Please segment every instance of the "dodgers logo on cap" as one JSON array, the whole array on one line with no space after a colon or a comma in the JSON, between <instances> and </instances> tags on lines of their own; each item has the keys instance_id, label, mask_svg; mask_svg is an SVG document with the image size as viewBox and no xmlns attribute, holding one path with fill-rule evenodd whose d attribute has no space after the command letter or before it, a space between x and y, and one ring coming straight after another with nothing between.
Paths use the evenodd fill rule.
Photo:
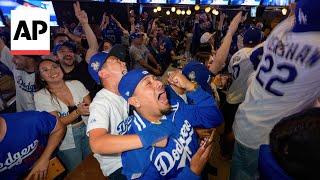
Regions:
<instances>
[{"instance_id":1,"label":"dodgers logo on cap","mask_svg":"<svg viewBox=\"0 0 320 180\"><path fill-rule=\"evenodd\" d=\"M93 63L92 61L91 66L93 69L94 70L98 72L99 71L100 63L97 61L94 62Z\"/></svg>"},{"instance_id":2,"label":"dodgers logo on cap","mask_svg":"<svg viewBox=\"0 0 320 180\"><path fill-rule=\"evenodd\" d=\"M196 75L194 71L191 71L188 75L188 76L191 81L195 81L196 77Z\"/></svg>"},{"instance_id":3,"label":"dodgers logo on cap","mask_svg":"<svg viewBox=\"0 0 320 180\"><path fill-rule=\"evenodd\" d=\"M299 24L307 24L307 16L303 13L302 9L299 8L298 14L298 18Z\"/></svg>"}]
</instances>

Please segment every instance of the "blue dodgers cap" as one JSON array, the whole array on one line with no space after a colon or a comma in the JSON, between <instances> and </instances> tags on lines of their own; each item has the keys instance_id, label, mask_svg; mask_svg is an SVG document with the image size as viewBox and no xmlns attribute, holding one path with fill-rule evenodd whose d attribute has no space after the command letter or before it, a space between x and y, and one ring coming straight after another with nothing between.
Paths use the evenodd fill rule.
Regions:
<instances>
[{"instance_id":1,"label":"blue dodgers cap","mask_svg":"<svg viewBox=\"0 0 320 180\"><path fill-rule=\"evenodd\" d=\"M101 69L103 65L107 59L107 58L109 54L104 52L100 52L92 56L88 65L88 71L92 78L93 79L94 79L97 84L100 84L100 79L98 73Z\"/></svg>"},{"instance_id":2,"label":"blue dodgers cap","mask_svg":"<svg viewBox=\"0 0 320 180\"><path fill-rule=\"evenodd\" d=\"M256 44L260 42L263 36L262 31L255 27L251 27L247 29L244 34L243 40L243 44Z\"/></svg>"},{"instance_id":3,"label":"blue dodgers cap","mask_svg":"<svg viewBox=\"0 0 320 180\"><path fill-rule=\"evenodd\" d=\"M57 44L53 49L53 50L54 55L57 55L57 53L63 46L67 47L73 51L74 53L76 50L76 45L73 43L69 41L67 41L61 44Z\"/></svg>"},{"instance_id":4,"label":"blue dodgers cap","mask_svg":"<svg viewBox=\"0 0 320 180\"><path fill-rule=\"evenodd\" d=\"M319 4L319 0L299 0L296 5L295 12L295 24L292 31L295 32L301 32L316 31L320 31L320 20L319 16L320 16Z\"/></svg>"},{"instance_id":5,"label":"blue dodgers cap","mask_svg":"<svg viewBox=\"0 0 320 180\"><path fill-rule=\"evenodd\" d=\"M143 34L136 32L132 33L131 33L129 37L130 41L131 41L140 37L144 35Z\"/></svg>"},{"instance_id":6,"label":"blue dodgers cap","mask_svg":"<svg viewBox=\"0 0 320 180\"><path fill-rule=\"evenodd\" d=\"M98 73L101 69L103 65L106 61L108 57L113 56L114 56L124 62L128 57L127 51L125 46L117 44L112 47L109 53L104 52L100 52L91 57L90 61L88 65L88 69L89 73L93 79L94 79L97 84L100 84L100 80L98 74Z\"/></svg>"},{"instance_id":7,"label":"blue dodgers cap","mask_svg":"<svg viewBox=\"0 0 320 180\"><path fill-rule=\"evenodd\" d=\"M118 86L118 90L123 98L127 100L132 96L136 88L139 83L145 76L149 75L149 72L144 69L135 69L128 72L128 73L124 75L120 81Z\"/></svg>"},{"instance_id":8,"label":"blue dodgers cap","mask_svg":"<svg viewBox=\"0 0 320 180\"><path fill-rule=\"evenodd\" d=\"M191 81L195 81L200 85L202 89L211 94L212 94L212 90L210 85L211 77L211 72L201 63L197 61L190 61L182 70L182 74L183 74Z\"/></svg>"}]
</instances>

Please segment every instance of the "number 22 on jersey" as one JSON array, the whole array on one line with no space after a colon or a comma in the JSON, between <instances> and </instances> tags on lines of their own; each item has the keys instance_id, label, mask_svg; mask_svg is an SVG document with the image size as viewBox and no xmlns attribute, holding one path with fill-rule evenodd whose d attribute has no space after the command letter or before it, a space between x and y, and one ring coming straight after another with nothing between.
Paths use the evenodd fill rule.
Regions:
<instances>
[{"instance_id":1,"label":"number 22 on jersey","mask_svg":"<svg viewBox=\"0 0 320 180\"><path fill-rule=\"evenodd\" d=\"M261 86L262 87L267 91L272 94L276 96L283 96L284 94L285 93L280 90L273 87L274 83L279 82L277 83L283 84L283 85L287 83L292 82L296 79L297 75L297 71L295 67L294 66L287 63L279 63L279 64L275 66L273 57L271 55L267 55L266 54L265 59L266 64L260 66L260 67L256 76L256 79ZM268 79L264 80L261 79L261 74L267 74L272 73L274 68L275 68L273 75ZM288 76L282 76L281 77L280 72L288 72Z\"/></svg>"}]
</instances>

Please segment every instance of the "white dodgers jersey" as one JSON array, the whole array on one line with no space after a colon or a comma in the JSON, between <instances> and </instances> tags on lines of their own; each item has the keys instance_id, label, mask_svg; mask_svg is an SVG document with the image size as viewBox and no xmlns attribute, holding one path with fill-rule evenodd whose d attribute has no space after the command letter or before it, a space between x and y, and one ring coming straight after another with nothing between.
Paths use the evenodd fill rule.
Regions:
<instances>
[{"instance_id":1,"label":"white dodgers jersey","mask_svg":"<svg viewBox=\"0 0 320 180\"><path fill-rule=\"evenodd\" d=\"M291 32L294 21L294 17L290 17L276 27L264 44L263 54L262 59L255 74L255 78L249 86L246 95L244 102L240 105L235 118L235 122L233 127L236 140L247 147L254 149L258 149L260 145L269 143L269 134L274 125L283 118L290 115L301 111L312 106L315 101L320 95L320 32L313 32L295 33Z\"/></svg>"},{"instance_id":2,"label":"white dodgers jersey","mask_svg":"<svg viewBox=\"0 0 320 180\"><path fill-rule=\"evenodd\" d=\"M247 86L247 81L249 76L254 70L253 66L249 58L252 51L252 48L242 48L232 56L228 68L228 72L232 74L232 83L226 94L226 99L229 104L236 104L240 103L244 101L245 95L248 85Z\"/></svg>"}]
</instances>

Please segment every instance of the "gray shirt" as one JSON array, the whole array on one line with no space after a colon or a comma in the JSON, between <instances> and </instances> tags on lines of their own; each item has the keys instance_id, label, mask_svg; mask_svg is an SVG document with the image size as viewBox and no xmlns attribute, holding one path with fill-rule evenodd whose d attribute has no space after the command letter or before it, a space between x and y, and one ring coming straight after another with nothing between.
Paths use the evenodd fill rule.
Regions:
<instances>
[{"instance_id":1,"label":"gray shirt","mask_svg":"<svg viewBox=\"0 0 320 180\"><path fill-rule=\"evenodd\" d=\"M148 54L150 53L149 51L145 45L137 46L131 45L129 49L129 53L131 58L133 62L133 67L134 69L138 68L142 68L142 67L139 62L141 60L147 63L148 61Z\"/></svg>"}]
</instances>

